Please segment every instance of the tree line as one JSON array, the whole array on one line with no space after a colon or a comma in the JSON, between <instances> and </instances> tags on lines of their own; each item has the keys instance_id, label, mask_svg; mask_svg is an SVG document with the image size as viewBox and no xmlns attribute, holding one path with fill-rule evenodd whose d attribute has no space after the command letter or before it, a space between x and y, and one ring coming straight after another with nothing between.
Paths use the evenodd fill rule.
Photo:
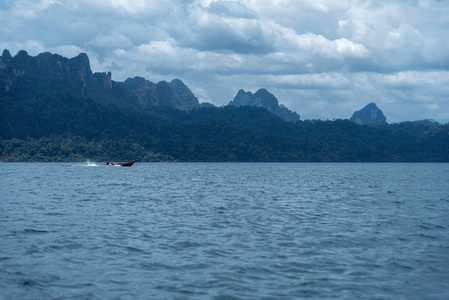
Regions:
<instances>
[{"instance_id":1,"label":"tree line","mask_svg":"<svg viewBox=\"0 0 449 300\"><path fill-rule=\"evenodd\" d=\"M163 161L247 161L251 162L266 161L292 162L297 161L350 162L449 161L449 124L433 127L414 122L377 126L359 126L347 120L324 121L314 120L287 122L262 108L248 107L236 107L204 108L188 111L183 111L168 107L157 107L145 112L123 110L115 106L100 104L88 98L84 98L68 93L51 95L42 93L29 98L18 99L12 95L3 95L1 103L0 161L84 161L88 159L96 161L116 160Z\"/></svg>"}]
</instances>

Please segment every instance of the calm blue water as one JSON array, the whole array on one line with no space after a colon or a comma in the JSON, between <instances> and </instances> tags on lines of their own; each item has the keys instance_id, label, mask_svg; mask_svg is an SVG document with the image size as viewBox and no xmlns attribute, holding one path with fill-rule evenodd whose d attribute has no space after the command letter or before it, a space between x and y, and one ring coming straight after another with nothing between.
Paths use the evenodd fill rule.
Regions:
<instances>
[{"instance_id":1,"label":"calm blue water","mask_svg":"<svg viewBox=\"0 0 449 300\"><path fill-rule=\"evenodd\" d=\"M295 299L449 299L449 164L326 164L160 163L137 163L130 168L100 166L89 166L85 163L1 163L0 168L0 299Z\"/></svg>"}]
</instances>

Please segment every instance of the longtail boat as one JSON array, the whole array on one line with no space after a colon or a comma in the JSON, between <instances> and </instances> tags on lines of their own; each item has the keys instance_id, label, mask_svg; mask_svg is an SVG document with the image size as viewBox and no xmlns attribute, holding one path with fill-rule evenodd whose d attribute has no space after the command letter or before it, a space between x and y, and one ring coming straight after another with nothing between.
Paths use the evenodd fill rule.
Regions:
<instances>
[{"instance_id":1,"label":"longtail boat","mask_svg":"<svg viewBox=\"0 0 449 300\"><path fill-rule=\"evenodd\" d=\"M137 160L134 160L130 162L122 162L114 164L114 163L108 161L107 160L106 165L111 166L116 166L129 167L133 165Z\"/></svg>"}]
</instances>

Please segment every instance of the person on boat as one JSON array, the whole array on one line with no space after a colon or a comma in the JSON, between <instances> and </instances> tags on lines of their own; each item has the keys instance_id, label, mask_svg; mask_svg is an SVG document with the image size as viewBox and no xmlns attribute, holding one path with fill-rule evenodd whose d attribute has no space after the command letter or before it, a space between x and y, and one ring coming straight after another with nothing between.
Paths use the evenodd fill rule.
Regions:
<instances>
[{"instance_id":1,"label":"person on boat","mask_svg":"<svg viewBox=\"0 0 449 300\"><path fill-rule=\"evenodd\" d=\"M113 162L111 162L107 161L106 164L107 165L114 165Z\"/></svg>"}]
</instances>

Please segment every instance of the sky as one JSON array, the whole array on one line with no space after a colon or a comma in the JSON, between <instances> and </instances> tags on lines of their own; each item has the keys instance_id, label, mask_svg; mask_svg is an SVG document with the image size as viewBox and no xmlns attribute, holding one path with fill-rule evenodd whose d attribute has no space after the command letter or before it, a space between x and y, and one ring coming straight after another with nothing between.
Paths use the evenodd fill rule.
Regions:
<instances>
[{"instance_id":1,"label":"sky","mask_svg":"<svg viewBox=\"0 0 449 300\"><path fill-rule=\"evenodd\" d=\"M449 1L443 0L228 0L0 0L0 49L9 49L13 56L21 49L33 56L46 51L72 58L82 52L88 54L93 72L112 72L112 80L123 81L130 77L140 76L154 82L179 78L187 85L201 102L209 102L219 106L228 104L241 88L254 93L261 88L265 88L277 97L280 103L301 115L301 119L346 119L372 101L383 111L389 123L427 119L433 119L441 123L449 123Z\"/></svg>"}]
</instances>

